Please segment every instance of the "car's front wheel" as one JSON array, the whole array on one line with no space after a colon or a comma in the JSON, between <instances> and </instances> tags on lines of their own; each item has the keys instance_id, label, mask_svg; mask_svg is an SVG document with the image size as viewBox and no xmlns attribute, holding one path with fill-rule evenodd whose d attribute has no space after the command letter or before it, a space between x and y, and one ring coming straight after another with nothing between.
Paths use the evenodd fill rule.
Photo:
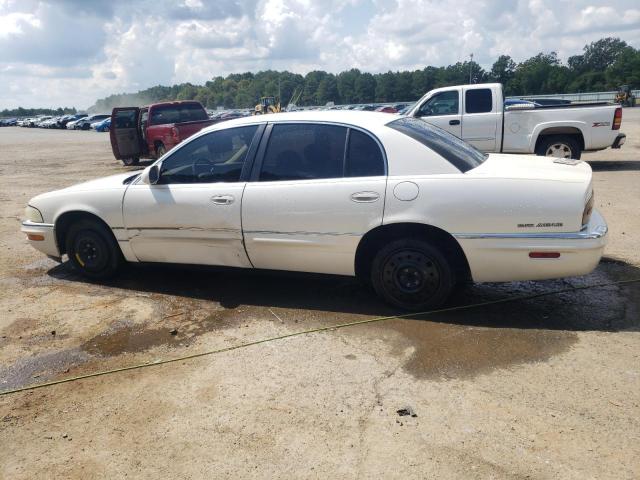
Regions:
<instances>
[{"instance_id":1,"label":"car's front wheel","mask_svg":"<svg viewBox=\"0 0 640 480\"><path fill-rule=\"evenodd\" d=\"M404 310L415 311L424 311L437 308L443 304L451 293L455 284L455 274L450 262L440 250L435 246L426 242L412 239L401 239L389 243L378 252L373 261L371 272L371 280L376 293L389 303Z\"/></svg>"},{"instance_id":2,"label":"car's front wheel","mask_svg":"<svg viewBox=\"0 0 640 480\"><path fill-rule=\"evenodd\" d=\"M66 235L66 251L72 266L82 274L93 279L105 279L114 275L118 270L123 262L122 254L111 232L98 222L89 220L81 220L71 225Z\"/></svg>"}]
</instances>

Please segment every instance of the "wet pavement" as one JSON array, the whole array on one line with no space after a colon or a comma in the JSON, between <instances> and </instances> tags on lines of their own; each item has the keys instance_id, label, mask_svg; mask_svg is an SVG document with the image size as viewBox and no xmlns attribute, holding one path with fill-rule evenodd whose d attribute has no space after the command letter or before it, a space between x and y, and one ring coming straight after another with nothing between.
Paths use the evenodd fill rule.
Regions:
<instances>
[{"instance_id":1,"label":"wet pavement","mask_svg":"<svg viewBox=\"0 0 640 480\"><path fill-rule=\"evenodd\" d=\"M57 344L69 336L63 331L28 334L37 322L32 318L19 318L0 332L2 344L13 343L23 345L51 343L41 354L0 367L2 391L65 376L75 368L97 359L144 352L162 346L164 356L176 357L184 353L194 353L192 347L203 334L247 328L252 321L270 321L281 331L293 332L379 317L407 314L384 305L373 293L350 278L227 269L150 265L131 266L116 280L105 283L89 282L71 270L68 264L54 265L43 262L25 267L24 284L48 285L55 290L80 288L101 289L120 297L133 293L144 295L154 303L157 316L139 324L123 318L109 322L107 328L79 344L59 351ZM595 272L586 277L550 281L471 285L459 289L447 306L480 305L473 308L389 320L336 331L334 335L355 335L386 339L398 355L409 347L413 352L402 368L416 378L433 379L463 378L528 362L540 362L567 351L578 339L576 331L615 331L640 329L640 283L583 289L496 304L481 305L488 302L640 277L640 269L617 261L605 260ZM41 273L45 273L49 280L42 282ZM212 311L211 304L221 305Z\"/></svg>"}]
</instances>

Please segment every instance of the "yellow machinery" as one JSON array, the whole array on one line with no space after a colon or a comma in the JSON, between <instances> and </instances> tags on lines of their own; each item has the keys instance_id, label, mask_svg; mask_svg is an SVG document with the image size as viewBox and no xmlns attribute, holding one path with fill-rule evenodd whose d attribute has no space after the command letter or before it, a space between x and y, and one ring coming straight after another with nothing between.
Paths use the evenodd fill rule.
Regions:
<instances>
[{"instance_id":1,"label":"yellow machinery","mask_svg":"<svg viewBox=\"0 0 640 480\"><path fill-rule=\"evenodd\" d=\"M636 100L631 89L629 85L621 85L618 90L615 97L615 102L623 106L631 107L635 106L635 102Z\"/></svg>"},{"instance_id":2,"label":"yellow machinery","mask_svg":"<svg viewBox=\"0 0 640 480\"><path fill-rule=\"evenodd\" d=\"M276 97L270 96L265 97L261 97L260 103L255 106L254 115L258 115L270 113L280 113L281 111L280 99Z\"/></svg>"}]
</instances>

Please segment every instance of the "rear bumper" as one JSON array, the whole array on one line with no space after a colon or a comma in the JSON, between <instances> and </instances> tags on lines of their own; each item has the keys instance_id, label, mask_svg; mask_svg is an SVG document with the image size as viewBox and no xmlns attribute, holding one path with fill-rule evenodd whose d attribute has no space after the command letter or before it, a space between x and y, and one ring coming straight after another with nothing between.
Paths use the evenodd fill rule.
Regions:
<instances>
[{"instance_id":1,"label":"rear bumper","mask_svg":"<svg viewBox=\"0 0 640 480\"><path fill-rule=\"evenodd\" d=\"M21 231L27 235L28 242L36 249L51 257L58 258L61 256L56 242L54 224L37 223L29 221L24 221L22 225Z\"/></svg>"},{"instance_id":2,"label":"rear bumper","mask_svg":"<svg viewBox=\"0 0 640 480\"><path fill-rule=\"evenodd\" d=\"M619 133L616 137L612 145L611 144L611 148L616 149L620 148L625 142L626 140L626 135L623 133Z\"/></svg>"},{"instance_id":3,"label":"rear bumper","mask_svg":"<svg viewBox=\"0 0 640 480\"><path fill-rule=\"evenodd\" d=\"M465 234L454 235L460 244L467 258L473 280L477 282L494 282L551 279L588 274L597 266L602 256L607 239L607 225L600 213L594 210L588 225L581 232L559 233ZM529 258L529 252L557 252L561 255L557 258Z\"/></svg>"}]
</instances>

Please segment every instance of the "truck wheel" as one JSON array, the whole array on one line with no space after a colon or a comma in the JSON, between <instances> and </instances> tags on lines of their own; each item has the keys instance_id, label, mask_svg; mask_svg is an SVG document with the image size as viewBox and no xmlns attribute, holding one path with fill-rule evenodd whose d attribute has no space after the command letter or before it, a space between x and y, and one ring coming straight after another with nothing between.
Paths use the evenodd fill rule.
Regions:
<instances>
[{"instance_id":1,"label":"truck wheel","mask_svg":"<svg viewBox=\"0 0 640 480\"><path fill-rule=\"evenodd\" d=\"M81 220L71 225L66 235L66 251L72 266L84 276L94 279L105 279L114 275L122 264L123 258L120 250L111 232L98 222L89 220Z\"/></svg>"},{"instance_id":2,"label":"truck wheel","mask_svg":"<svg viewBox=\"0 0 640 480\"><path fill-rule=\"evenodd\" d=\"M580 159L581 155L580 145L575 139L569 136L556 135L552 135L541 138L535 153L539 156L545 156L557 158L563 158Z\"/></svg>"},{"instance_id":3,"label":"truck wheel","mask_svg":"<svg viewBox=\"0 0 640 480\"><path fill-rule=\"evenodd\" d=\"M156 148L156 158L159 158L163 156L166 152L166 148L163 143L159 143Z\"/></svg>"},{"instance_id":4,"label":"truck wheel","mask_svg":"<svg viewBox=\"0 0 640 480\"><path fill-rule=\"evenodd\" d=\"M124 165L126 166L130 166L137 165L139 162L139 158L135 157L131 158L125 158L122 160Z\"/></svg>"},{"instance_id":5,"label":"truck wheel","mask_svg":"<svg viewBox=\"0 0 640 480\"><path fill-rule=\"evenodd\" d=\"M389 303L404 310L415 311L424 311L436 308L443 304L454 288L455 282L454 271L449 261L437 247L426 242L409 239L401 239L389 243L378 252L373 261L371 272L371 278L374 289L379 296Z\"/></svg>"}]
</instances>

